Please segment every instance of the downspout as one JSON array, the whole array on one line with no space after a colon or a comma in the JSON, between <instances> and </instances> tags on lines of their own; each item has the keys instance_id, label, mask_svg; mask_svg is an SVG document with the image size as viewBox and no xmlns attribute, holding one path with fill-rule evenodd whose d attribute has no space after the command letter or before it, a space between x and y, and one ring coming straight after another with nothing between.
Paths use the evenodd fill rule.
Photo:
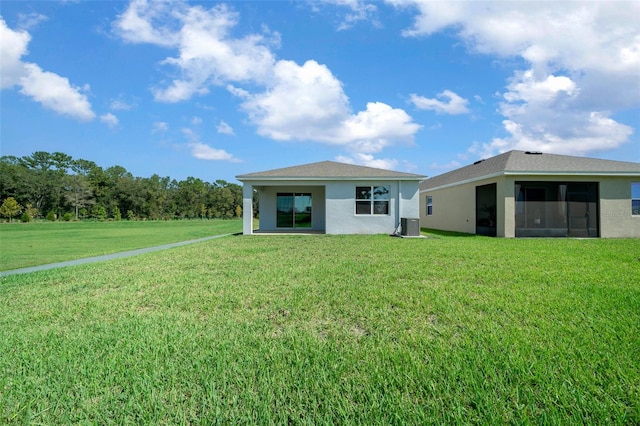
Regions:
<instances>
[{"instance_id":1,"label":"downspout","mask_svg":"<svg viewBox=\"0 0 640 426\"><path fill-rule=\"evenodd\" d=\"M401 211L402 205L402 181L398 179L398 195L397 210L397 214L396 221L397 225L396 230L400 225L400 224L402 213L402 209Z\"/></svg>"}]
</instances>

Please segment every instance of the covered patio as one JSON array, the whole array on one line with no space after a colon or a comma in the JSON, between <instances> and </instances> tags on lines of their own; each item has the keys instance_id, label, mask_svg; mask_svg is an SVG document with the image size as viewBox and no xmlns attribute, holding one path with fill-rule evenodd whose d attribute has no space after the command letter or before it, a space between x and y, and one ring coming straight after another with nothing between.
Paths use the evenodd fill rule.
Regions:
<instances>
[{"instance_id":1,"label":"covered patio","mask_svg":"<svg viewBox=\"0 0 640 426\"><path fill-rule=\"evenodd\" d=\"M236 176L243 184L243 234L298 233L360 234L390 233L397 229L402 218L418 218L419 211L418 186L423 176L414 174L334 162L326 161L316 163ZM253 230L254 194L258 197L259 229Z\"/></svg>"}]
</instances>

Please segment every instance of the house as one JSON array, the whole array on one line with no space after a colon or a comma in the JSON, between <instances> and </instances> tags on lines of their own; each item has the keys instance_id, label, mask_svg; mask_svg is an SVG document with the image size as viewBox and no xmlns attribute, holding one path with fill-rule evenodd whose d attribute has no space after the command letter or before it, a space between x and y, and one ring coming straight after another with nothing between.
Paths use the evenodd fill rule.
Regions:
<instances>
[{"instance_id":1,"label":"house","mask_svg":"<svg viewBox=\"0 0 640 426\"><path fill-rule=\"evenodd\" d=\"M314 163L254 173L240 175L236 178L243 183L243 234L253 234L253 199L254 191L258 192L259 229L254 232L312 232L332 234L370 234L394 232L403 218L413 219L418 229L419 201L419 182L425 177L420 175L328 161Z\"/></svg>"},{"instance_id":2,"label":"house","mask_svg":"<svg viewBox=\"0 0 640 426\"><path fill-rule=\"evenodd\" d=\"M513 150L426 180L420 184L420 223L421 227L500 237L640 237L640 163L615 161Z\"/></svg>"}]
</instances>

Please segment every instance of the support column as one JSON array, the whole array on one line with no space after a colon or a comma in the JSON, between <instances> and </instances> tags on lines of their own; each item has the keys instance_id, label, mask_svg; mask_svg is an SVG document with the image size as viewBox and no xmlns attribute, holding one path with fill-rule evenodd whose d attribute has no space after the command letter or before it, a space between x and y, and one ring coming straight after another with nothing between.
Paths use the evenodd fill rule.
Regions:
<instances>
[{"instance_id":1,"label":"support column","mask_svg":"<svg viewBox=\"0 0 640 426\"><path fill-rule=\"evenodd\" d=\"M498 221L497 219L498 229L497 237L515 238L515 205L516 201L515 196L515 180L512 178L507 178L502 181L498 181L498 187L497 191L498 197ZM501 212L503 213L503 217L501 218Z\"/></svg>"},{"instance_id":2,"label":"support column","mask_svg":"<svg viewBox=\"0 0 640 426\"><path fill-rule=\"evenodd\" d=\"M244 182L243 187L243 235L251 235L253 232L253 186Z\"/></svg>"}]
</instances>

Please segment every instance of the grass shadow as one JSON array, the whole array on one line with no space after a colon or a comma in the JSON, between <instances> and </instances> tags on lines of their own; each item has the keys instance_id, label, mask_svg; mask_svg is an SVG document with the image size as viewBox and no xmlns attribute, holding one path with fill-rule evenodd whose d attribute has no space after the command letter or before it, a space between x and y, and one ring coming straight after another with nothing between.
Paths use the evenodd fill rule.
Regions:
<instances>
[{"instance_id":1,"label":"grass shadow","mask_svg":"<svg viewBox=\"0 0 640 426\"><path fill-rule=\"evenodd\" d=\"M439 237L477 237L476 234L465 233L453 231L449 231L441 230L426 228L421 228L421 233L425 234L428 236L436 238Z\"/></svg>"}]
</instances>

